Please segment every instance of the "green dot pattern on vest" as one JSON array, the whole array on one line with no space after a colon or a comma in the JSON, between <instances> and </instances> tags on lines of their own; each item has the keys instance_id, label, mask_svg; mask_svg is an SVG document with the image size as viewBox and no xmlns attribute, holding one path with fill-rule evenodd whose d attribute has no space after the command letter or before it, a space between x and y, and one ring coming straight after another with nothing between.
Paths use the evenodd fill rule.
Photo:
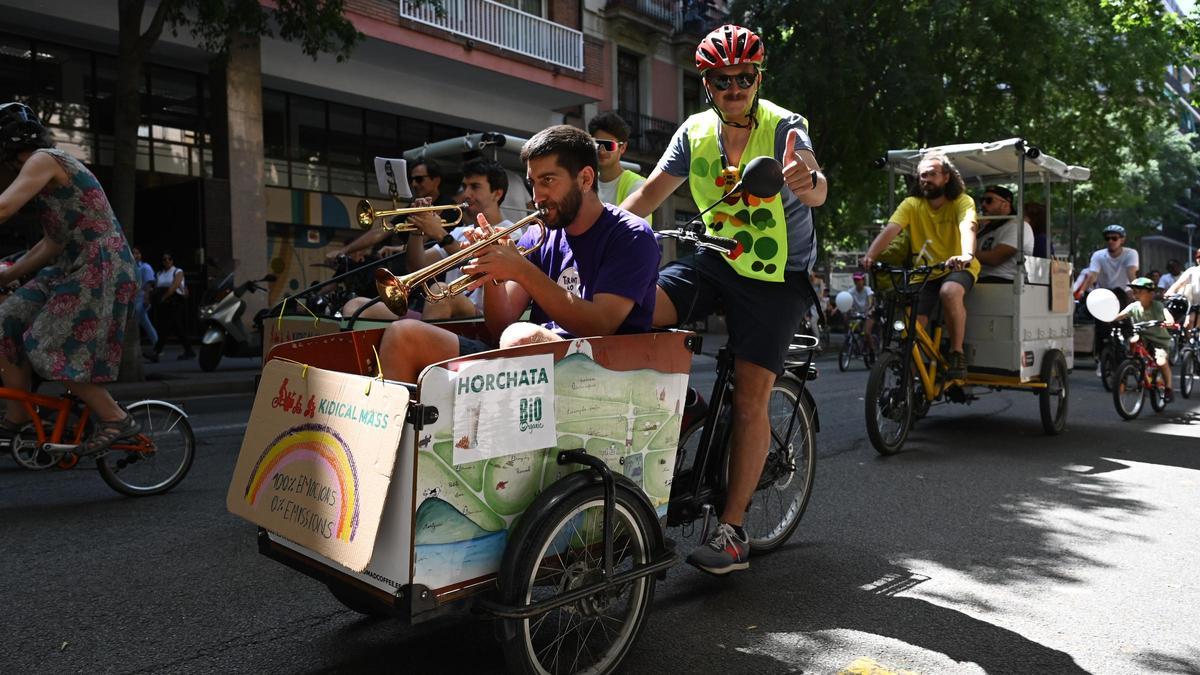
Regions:
<instances>
[{"instance_id":1,"label":"green dot pattern on vest","mask_svg":"<svg viewBox=\"0 0 1200 675\"><path fill-rule=\"evenodd\" d=\"M753 211L750 220L751 223L760 230L766 230L777 225L770 210L765 208L761 208Z\"/></svg>"},{"instance_id":2,"label":"green dot pattern on vest","mask_svg":"<svg viewBox=\"0 0 1200 675\"><path fill-rule=\"evenodd\" d=\"M779 252L779 246L774 240L766 237L760 237L755 240L754 245L754 254L762 260L769 260L774 258Z\"/></svg>"}]
</instances>

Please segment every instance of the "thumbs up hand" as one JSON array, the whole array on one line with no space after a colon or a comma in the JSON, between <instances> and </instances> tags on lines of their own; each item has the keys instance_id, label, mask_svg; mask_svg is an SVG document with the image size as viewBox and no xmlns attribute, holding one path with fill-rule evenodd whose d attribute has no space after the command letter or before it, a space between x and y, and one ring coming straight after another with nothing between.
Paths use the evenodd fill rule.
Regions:
<instances>
[{"instance_id":1,"label":"thumbs up hand","mask_svg":"<svg viewBox=\"0 0 1200 675\"><path fill-rule=\"evenodd\" d=\"M806 157L797 148L800 136L799 130L794 128L788 130L782 161L784 165L783 173L785 181L789 188L797 197L802 199L805 194L811 192L816 186L816 175L817 167L810 165Z\"/></svg>"}]
</instances>

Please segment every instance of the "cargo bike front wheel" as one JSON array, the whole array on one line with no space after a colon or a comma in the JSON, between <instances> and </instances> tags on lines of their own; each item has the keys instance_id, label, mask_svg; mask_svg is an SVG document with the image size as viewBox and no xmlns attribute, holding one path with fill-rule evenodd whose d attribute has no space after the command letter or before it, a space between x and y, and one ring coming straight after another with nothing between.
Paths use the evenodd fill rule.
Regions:
<instances>
[{"instance_id":1,"label":"cargo bike front wheel","mask_svg":"<svg viewBox=\"0 0 1200 675\"><path fill-rule=\"evenodd\" d=\"M541 509L530 508L524 518L534 515L510 541L501 570L500 600L507 608L518 609L502 620L499 632L509 672L530 674L607 673L617 668L640 634L654 591L657 576L646 569L661 561L662 533L656 514L634 486L617 479L613 503L611 534L612 577L605 575L605 486L599 482L574 481L574 488L560 491L558 497L544 501ZM510 616L523 611L530 616Z\"/></svg>"}]
</instances>

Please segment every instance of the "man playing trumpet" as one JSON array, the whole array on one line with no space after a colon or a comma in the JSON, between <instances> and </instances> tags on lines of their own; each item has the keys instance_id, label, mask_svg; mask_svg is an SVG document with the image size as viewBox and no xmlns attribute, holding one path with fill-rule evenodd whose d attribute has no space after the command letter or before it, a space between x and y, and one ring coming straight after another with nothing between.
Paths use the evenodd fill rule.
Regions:
<instances>
[{"instance_id":1,"label":"man playing trumpet","mask_svg":"<svg viewBox=\"0 0 1200 675\"><path fill-rule=\"evenodd\" d=\"M600 201L597 192L598 161L594 141L585 131L564 124L544 129L526 142L522 152L535 203L545 210L546 231L532 226L518 245L526 251L543 244L526 258L507 240L488 246L463 268L463 274L480 275L473 286L484 288L484 320L492 335L499 335L499 348L563 339L568 336L594 336L647 331L651 326L660 253L650 227L642 218ZM430 364L490 349L494 347L420 321L400 320L387 327L379 350L383 375L390 379L415 382L421 370ZM466 236L472 243L493 234L493 227L480 215L477 227ZM530 323L516 321L532 305Z\"/></svg>"}]
</instances>

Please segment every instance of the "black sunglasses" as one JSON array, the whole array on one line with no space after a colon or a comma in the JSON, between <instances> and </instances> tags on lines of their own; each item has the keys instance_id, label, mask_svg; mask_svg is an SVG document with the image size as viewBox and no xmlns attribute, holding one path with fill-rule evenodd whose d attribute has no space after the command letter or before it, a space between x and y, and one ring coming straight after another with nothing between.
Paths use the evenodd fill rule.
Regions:
<instances>
[{"instance_id":1,"label":"black sunglasses","mask_svg":"<svg viewBox=\"0 0 1200 675\"><path fill-rule=\"evenodd\" d=\"M409 177L409 183L421 183L428 179L428 176L421 175L423 176L413 176Z\"/></svg>"},{"instance_id":2,"label":"black sunglasses","mask_svg":"<svg viewBox=\"0 0 1200 675\"><path fill-rule=\"evenodd\" d=\"M1008 200L1003 199L999 197L987 196L981 197L981 203L985 204L989 204L995 201L1000 201L1008 203Z\"/></svg>"},{"instance_id":3,"label":"black sunglasses","mask_svg":"<svg viewBox=\"0 0 1200 675\"><path fill-rule=\"evenodd\" d=\"M1114 235L1116 236L1105 236L1105 240L1108 241L1119 241L1122 237L1118 235Z\"/></svg>"},{"instance_id":4,"label":"black sunglasses","mask_svg":"<svg viewBox=\"0 0 1200 675\"><path fill-rule=\"evenodd\" d=\"M595 144L598 149L608 152L614 152L620 144L619 141L603 139L596 139Z\"/></svg>"},{"instance_id":5,"label":"black sunglasses","mask_svg":"<svg viewBox=\"0 0 1200 675\"><path fill-rule=\"evenodd\" d=\"M716 74L710 73L705 75L705 78L712 87L718 91L724 92L728 90L735 82L739 89L745 90L751 88L756 83L759 73L757 70L751 72L745 72L732 75Z\"/></svg>"}]
</instances>

